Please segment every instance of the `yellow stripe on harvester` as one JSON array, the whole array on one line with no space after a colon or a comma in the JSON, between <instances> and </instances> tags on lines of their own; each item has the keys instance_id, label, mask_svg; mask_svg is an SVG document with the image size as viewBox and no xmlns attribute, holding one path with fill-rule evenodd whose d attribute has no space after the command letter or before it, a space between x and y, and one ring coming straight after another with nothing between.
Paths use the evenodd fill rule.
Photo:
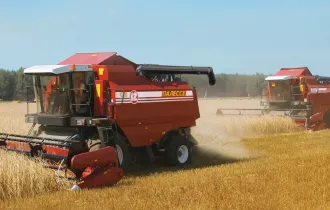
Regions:
<instances>
[{"instance_id":1,"label":"yellow stripe on harvester","mask_svg":"<svg viewBox=\"0 0 330 210\"><path fill-rule=\"evenodd\" d=\"M100 97L100 84L96 84L97 97Z\"/></svg>"},{"instance_id":2,"label":"yellow stripe on harvester","mask_svg":"<svg viewBox=\"0 0 330 210\"><path fill-rule=\"evenodd\" d=\"M99 68L99 75L103 75L104 69L105 68Z\"/></svg>"}]
</instances>

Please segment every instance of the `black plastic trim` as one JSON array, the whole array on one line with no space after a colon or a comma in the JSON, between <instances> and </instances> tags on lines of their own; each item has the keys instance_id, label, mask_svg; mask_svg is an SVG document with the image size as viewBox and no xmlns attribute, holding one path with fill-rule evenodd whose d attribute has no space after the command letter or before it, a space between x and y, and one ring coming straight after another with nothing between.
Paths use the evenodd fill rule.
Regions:
<instances>
[{"instance_id":1,"label":"black plastic trim","mask_svg":"<svg viewBox=\"0 0 330 210\"><path fill-rule=\"evenodd\" d=\"M38 124L46 125L61 126L68 126L70 125L69 121L70 117L68 116L64 116L46 115L37 115L37 120Z\"/></svg>"}]
</instances>

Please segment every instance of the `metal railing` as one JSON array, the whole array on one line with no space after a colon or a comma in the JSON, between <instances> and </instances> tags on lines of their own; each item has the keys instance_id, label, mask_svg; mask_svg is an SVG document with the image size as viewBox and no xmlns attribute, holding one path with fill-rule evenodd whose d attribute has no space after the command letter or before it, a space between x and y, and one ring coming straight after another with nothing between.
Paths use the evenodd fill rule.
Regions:
<instances>
[{"instance_id":1,"label":"metal railing","mask_svg":"<svg viewBox=\"0 0 330 210\"><path fill-rule=\"evenodd\" d=\"M114 116L114 112L116 104L117 105L118 105L120 104L112 103L111 100L111 91L114 90L115 90L115 93L116 94L116 91L121 91L123 93L121 99L121 103L122 105L125 97L125 90L121 88L114 88L108 87L107 90L106 100L105 113L107 117L109 115L108 110L109 104L110 106L112 110L111 109L112 117L111 115L112 119ZM114 96L115 100L116 99L116 95L115 95Z\"/></svg>"},{"instance_id":2,"label":"metal railing","mask_svg":"<svg viewBox=\"0 0 330 210\"><path fill-rule=\"evenodd\" d=\"M85 88L75 88L69 89L70 107L73 115L74 113L76 116L78 109L77 111L77 107L84 106L86 107L87 106L89 110L89 116L92 116L91 97L92 99L91 86L94 86L92 85L88 85L89 87L89 89ZM87 97L86 103L77 103L77 101L76 94L72 94L72 91L81 91L83 92L81 96L79 97L82 99L84 99L84 96L88 96ZM74 99L74 103L72 103L72 99ZM76 107L74 110L73 107ZM82 114L80 113L79 113L77 114Z\"/></svg>"}]
</instances>

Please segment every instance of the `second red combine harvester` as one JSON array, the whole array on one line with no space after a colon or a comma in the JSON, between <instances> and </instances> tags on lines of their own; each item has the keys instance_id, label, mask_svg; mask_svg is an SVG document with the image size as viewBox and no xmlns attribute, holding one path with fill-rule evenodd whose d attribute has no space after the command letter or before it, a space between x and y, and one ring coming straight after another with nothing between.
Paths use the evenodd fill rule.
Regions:
<instances>
[{"instance_id":1,"label":"second red combine harvester","mask_svg":"<svg viewBox=\"0 0 330 210\"><path fill-rule=\"evenodd\" d=\"M68 170L73 172L78 181L73 187L72 190L110 186L118 182L123 177L123 170L132 163L146 160L154 161L156 156L161 155L165 157L171 165L186 165L191 161L192 148L196 143L190 135L190 128L196 125L196 119L200 118L196 90L180 78L182 74L199 74L208 76L210 86L216 82L212 67L145 65L136 64L115 53L78 53L55 65L37 65L24 70L24 75L33 75L35 97L37 102L37 109L36 113L26 115L26 122L32 123L31 131L27 136L23 135L0 133L0 147L9 150L27 153L32 156L40 156L57 161L62 161ZM36 132L32 136L31 132L36 125L38 125Z\"/></svg>"},{"instance_id":2,"label":"second red combine harvester","mask_svg":"<svg viewBox=\"0 0 330 210\"><path fill-rule=\"evenodd\" d=\"M330 128L330 77L317 76L313 76L309 69L306 67L300 67L296 68L282 68L273 75L266 77L265 80L267 84L264 90L266 100L261 99L260 104L263 108L251 109L246 108L240 109L233 109L229 108L225 109L218 109L216 115L228 115L223 113L224 110L239 111L238 115L242 115L241 112L246 111L250 112L255 111L260 115L270 114L281 115L285 115L291 117L299 127L305 128L309 130L317 130Z\"/></svg>"},{"instance_id":3,"label":"second red combine harvester","mask_svg":"<svg viewBox=\"0 0 330 210\"><path fill-rule=\"evenodd\" d=\"M279 111L290 111L289 116L300 126L308 129L315 130L330 128L330 77L314 76L312 74L307 67L301 67L299 68L281 68L275 75L267 77L266 97L267 99L266 104L270 110Z\"/></svg>"}]
</instances>

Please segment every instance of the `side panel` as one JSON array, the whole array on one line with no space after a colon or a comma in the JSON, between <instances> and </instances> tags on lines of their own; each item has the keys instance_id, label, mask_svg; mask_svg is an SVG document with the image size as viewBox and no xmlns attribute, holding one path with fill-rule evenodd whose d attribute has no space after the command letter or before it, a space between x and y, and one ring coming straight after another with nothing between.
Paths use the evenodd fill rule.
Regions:
<instances>
[{"instance_id":1,"label":"side panel","mask_svg":"<svg viewBox=\"0 0 330 210\"><path fill-rule=\"evenodd\" d=\"M124 94L117 92L116 95L116 120L133 146L139 146L150 145L158 140L169 131L176 128L185 127L196 126L195 120L199 118L198 102L197 100L196 91L190 90L181 90L171 92L173 93L184 93L184 96L171 96L167 95L172 91L146 91L140 90L136 91L134 90L131 92L125 92L123 100L121 96Z\"/></svg>"},{"instance_id":2,"label":"side panel","mask_svg":"<svg viewBox=\"0 0 330 210\"><path fill-rule=\"evenodd\" d=\"M130 61L127 59L121 56L116 55L114 56L113 56L107 59L100 63L102 65L127 65L131 66L132 65L136 65L131 61Z\"/></svg>"},{"instance_id":3,"label":"side panel","mask_svg":"<svg viewBox=\"0 0 330 210\"><path fill-rule=\"evenodd\" d=\"M325 113L326 111L330 110L330 92L324 92L322 93L309 93L307 97L308 97L308 101L311 103L315 113L317 112L321 112Z\"/></svg>"},{"instance_id":4,"label":"side panel","mask_svg":"<svg viewBox=\"0 0 330 210\"><path fill-rule=\"evenodd\" d=\"M312 130L315 130L326 129L325 115L330 109L330 92L324 92L320 93L309 93L307 96L309 102L311 103L312 107L313 114L312 115L309 119L311 120L314 125L311 126Z\"/></svg>"},{"instance_id":5,"label":"side panel","mask_svg":"<svg viewBox=\"0 0 330 210\"><path fill-rule=\"evenodd\" d=\"M156 142L165 134L172 129L172 124L168 123L156 124L147 124L143 125L141 122L141 125L129 125L121 127L133 147L151 145L155 142Z\"/></svg>"},{"instance_id":6,"label":"side panel","mask_svg":"<svg viewBox=\"0 0 330 210\"><path fill-rule=\"evenodd\" d=\"M104 103L105 95L102 91L106 91L105 86L100 80L104 80L111 89L111 98L114 109L109 106L109 110L113 110L113 114L114 118L127 137L133 147L150 145L159 140L165 134L169 131L176 128L196 126L195 120L200 117L196 92L186 83L182 81L172 82L154 82L142 76L138 76L133 66L107 65L109 66L95 65L94 70L97 74L99 80L96 80L95 105L95 110L96 116L104 116Z\"/></svg>"}]
</instances>

